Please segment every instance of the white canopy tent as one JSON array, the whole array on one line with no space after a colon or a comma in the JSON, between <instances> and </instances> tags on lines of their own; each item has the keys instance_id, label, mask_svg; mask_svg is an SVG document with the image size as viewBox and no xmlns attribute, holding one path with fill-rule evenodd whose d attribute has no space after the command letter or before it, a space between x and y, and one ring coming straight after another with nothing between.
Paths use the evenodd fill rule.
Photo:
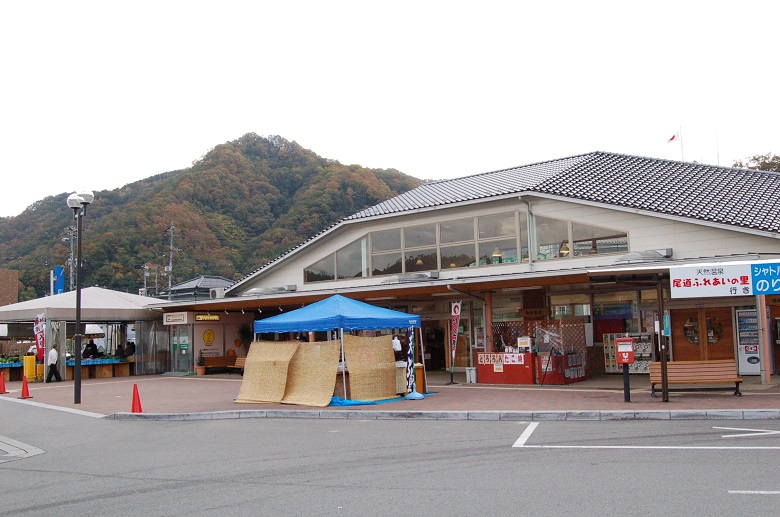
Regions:
<instances>
[{"instance_id":1,"label":"white canopy tent","mask_svg":"<svg viewBox=\"0 0 780 517\"><path fill-rule=\"evenodd\" d=\"M81 320L84 325L83 336L108 339L113 342L117 341L125 335L118 329L126 324L135 324L146 322L153 326L162 321L162 311L146 308L159 300L153 298L95 287L88 287L81 290ZM0 306L0 322L4 323L4 328L0 328L0 337L15 340L30 340L34 335L33 330L36 319L42 315L45 321L44 339L46 350L50 349L51 343L55 342L64 343L73 332L72 324L75 322L76 290L60 294L4 306ZM110 328L114 330L112 336L108 336L105 329ZM66 351L61 349L62 355Z\"/></svg>"},{"instance_id":2,"label":"white canopy tent","mask_svg":"<svg viewBox=\"0 0 780 517\"><path fill-rule=\"evenodd\" d=\"M83 288L81 294L81 320L91 322L144 321L161 319L161 313L145 307L160 300L152 298L95 287ZM63 321L75 321L76 291L68 292L0 307L0 322L8 323L17 322L33 322L39 314L43 313L47 319Z\"/></svg>"}]
</instances>

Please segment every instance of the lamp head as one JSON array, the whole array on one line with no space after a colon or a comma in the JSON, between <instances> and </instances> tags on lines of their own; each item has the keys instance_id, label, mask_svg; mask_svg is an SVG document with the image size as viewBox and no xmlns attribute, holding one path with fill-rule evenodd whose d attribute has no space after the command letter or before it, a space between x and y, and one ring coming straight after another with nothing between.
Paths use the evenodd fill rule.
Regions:
<instances>
[{"instance_id":1,"label":"lamp head","mask_svg":"<svg viewBox=\"0 0 780 517\"><path fill-rule=\"evenodd\" d=\"M86 205L91 204L94 200L94 195L92 191L84 190L80 190L76 192L81 198L81 203L82 205Z\"/></svg>"},{"instance_id":2,"label":"lamp head","mask_svg":"<svg viewBox=\"0 0 780 517\"><path fill-rule=\"evenodd\" d=\"M67 199L67 203L70 208L75 209L91 204L94 200L94 196L93 192L84 190L80 190L69 195Z\"/></svg>"},{"instance_id":3,"label":"lamp head","mask_svg":"<svg viewBox=\"0 0 780 517\"><path fill-rule=\"evenodd\" d=\"M67 199L67 206L73 209L77 209L81 207L81 198L77 193L73 193L69 195Z\"/></svg>"}]
</instances>

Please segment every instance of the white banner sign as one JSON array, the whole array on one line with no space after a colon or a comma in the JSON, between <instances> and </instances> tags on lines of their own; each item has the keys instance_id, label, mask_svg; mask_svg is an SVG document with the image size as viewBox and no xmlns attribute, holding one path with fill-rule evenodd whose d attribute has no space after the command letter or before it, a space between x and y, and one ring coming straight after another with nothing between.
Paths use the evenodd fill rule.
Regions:
<instances>
[{"instance_id":1,"label":"white banner sign","mask_svg":"<svg viewBox=\"0 0 780 517\"><path fill-rule=\"evenodd\" d=\"M690 267L670 268L671 298L692 298L715 297L744 296L753 294L751 278L751 264L737 264L735 265L712 265L697 267Z\"/></svg>"}]
</instances>

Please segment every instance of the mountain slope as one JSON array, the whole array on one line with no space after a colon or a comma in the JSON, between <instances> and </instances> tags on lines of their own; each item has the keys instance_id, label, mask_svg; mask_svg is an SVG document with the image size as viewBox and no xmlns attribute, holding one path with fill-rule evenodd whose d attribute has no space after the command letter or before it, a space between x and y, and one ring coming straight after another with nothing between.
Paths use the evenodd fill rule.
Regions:
<instances>
[{"instance_id":1,"label":"mountain slope","mask_svg":"<svg viewBox=\"0 0 780 517\"><path fill-rule=\"evenodd\" d=\"M83 221L85 237L83 248L84 285L97 285L133 293L144 284L143 266L148 266L147 287L167 287L168 279L165 273L170 245L169 227L174 227L173 284L204 274L238 278L346 216L418 186L421 181L394 170L369 169L356 165L346 165L322 157L278 136L262 137L250 133L236 140L217 146L187 169L163 173L110 191L95 192L95 199ZM38 201L18 217L0 219L0 268L21 270L20 301L41 296L49 291L49 270L56 265L67 265L69 256L68 227L73 225L72 213L65 205L68 192Z\"/></svg>"}]
</instances>

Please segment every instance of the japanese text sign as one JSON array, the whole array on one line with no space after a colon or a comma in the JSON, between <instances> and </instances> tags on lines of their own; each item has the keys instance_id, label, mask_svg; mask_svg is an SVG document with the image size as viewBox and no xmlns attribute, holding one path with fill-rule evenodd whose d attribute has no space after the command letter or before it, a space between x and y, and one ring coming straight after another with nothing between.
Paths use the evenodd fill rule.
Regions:
<instances>
[{"instance_id":1,"label":"japanese text sign","mask_svg":"<svg viewBox=\"0 0 780 517\"><path fill-rule=\"evenodd\" d=\"M751 282L751 264L738 264L732 265L720 264L697 267L690 267L670 268L671 298L717 297L744 296L753 294L753 286Z\"/></svg>"},{"instance_id":2,"label":"japanese text sign","mask_svg":"<svg viewBox=\"0 0 780 517\"><path fill-rule=\"evenodd\" d=\"M755 264L751 264L752 283L753 293L757 295L768 294L780 294L780 263L767 263Z\"/></svg>"}]
</instances>

